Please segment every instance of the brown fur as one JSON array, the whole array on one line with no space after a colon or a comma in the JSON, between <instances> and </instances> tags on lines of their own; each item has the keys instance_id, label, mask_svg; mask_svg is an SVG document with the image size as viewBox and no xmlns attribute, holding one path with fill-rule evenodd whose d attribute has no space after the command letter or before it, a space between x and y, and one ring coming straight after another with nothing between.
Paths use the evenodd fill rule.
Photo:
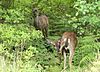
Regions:
<instances>
[{"instance_id":1,"label":"brown fur","mask_svg":"<svg viewBox=\"0 0 100 72\"><path fill-rule=\"evenodd\" d=\"M60 48L61 51L64 46L65 48L66 47L69 45L72 45L73 50L74 50L77 44L77 38L75 33L73 32L64 32L61 39L61 45L59 46L63 46L62 48ZM68 39L70 39L70 44L68 44ZM64 43L64 39L66 38L66 41Z\"/></svg>"},{"instance_id":2,"label":"brown fur","mask_svg":"<svg viewBox=\"0 0 100 72\"><path fill-rule=\"evenodd\" d=\"M39 15L38 11L39 10L35 9L33 11L35 17L34 18L34 26L37 30L41 30L45 39L46 38L48 37L48 23L49 25L48 21L48 17L45 15Z\"/></svg>"}]
</instances>

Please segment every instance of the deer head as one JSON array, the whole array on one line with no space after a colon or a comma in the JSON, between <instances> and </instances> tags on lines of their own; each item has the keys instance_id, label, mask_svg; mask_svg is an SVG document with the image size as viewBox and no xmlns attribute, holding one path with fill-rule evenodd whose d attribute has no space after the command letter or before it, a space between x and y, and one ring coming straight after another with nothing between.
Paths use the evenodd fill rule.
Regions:
<instances>
[{"instance_id":1,"label":"deer head","mask_svg":"<svg viewBox=\"0 0 100 72\"><path fill-rule=\"evenodd\" d=\"M35 17L39 15L39 10L37 8L33 8L32 10L32 14L33 13Z\"/></svg>"},{"instance_id":2,"label":"deer head","mask_svg":"<svg viewBox=\"0 0 100 72\"><path fill-rule=\"evenodd\" d=\"M52 41L48 39L46 39L48 44L50 44L54 46L54 47L57 51L58 53L60 50L60 41L61 43L60 38L56 41Z\"/></svg>"}]
</instances>

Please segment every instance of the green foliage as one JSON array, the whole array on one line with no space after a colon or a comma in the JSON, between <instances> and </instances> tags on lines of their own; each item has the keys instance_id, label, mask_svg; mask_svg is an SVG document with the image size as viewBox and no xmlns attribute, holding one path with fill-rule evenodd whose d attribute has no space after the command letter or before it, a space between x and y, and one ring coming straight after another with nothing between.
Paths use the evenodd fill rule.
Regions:
<instances>
[{"instance_id":1,"label":"green foliage","mask_svg":"<svg viewBox=\"0 0 100 72\"><path fill-rule=\"evenodd\" d=\"M0 19L3 18L5 19L5 23L14 24L27 23L25 22L31 23L30 20L30 19L32 16L31 15L32 3L31 4L32 0L29 1L29 0L28 1L24 0L19 1L21 0L13 0L13 4L14 5L9 8L7 8L5 9L2 5L3 0L1 1L0 12L0 17L1 15ZM7 1L6 3L5 0L4 1L5 5L8 5ZM10 0L8 0L9 1L10 3ZM31 6L29 6L30 4ZM28 18L28 16L29 16L29 17ZM11 1L11 2L12 2L12 1Z\"/></svg>"},{"instance_id":2,"label":"green foliage","mask_svg":"<svg viewBox=\"0 0 100 72\"><path fill-rule=\"evenodd\" d=\"M61 72L61 67L59 66L54 66L50 67L48 72Z\"/></svg>"},{"instance_id":3,"label":"green foliage","mask_svg":"<svg viewBox=\"0 0 100 72\"><path fill-rule=\"evenodd\" d=\"M9 9L6 11L7 10L2 10L2 18L6 19L5 20L5 22L12 24L17 24L22 22L26 19L24 19L25 15L24 17L24 11L23 11L20 9Z\"/></svg>"},{"instance_id":4,"label":"green foliage","mask_svg":"<svg viewBox=\"0 0 100 72\"><path fill-rule=\"evenodd\" d=\"M24 70L31 72L32 69L33 71L33 72L37 71L41 72L42 71L46 71L42 69L46 68L47 71L50 65L54 65L55 66L57 62L55 59L56 53L57 52L54 52L52 48L50 49L48 48L51 48L46 45L44 40L42 39L43 37L41 32L34 30L34 28L27 25L22 24L18 25L2 24L0 24L0 56L3 57L4 60L0 60L2 61L6 64L1 63L4 67L5 65L5 70L10 71L8 72L13 71L26 71ZM0 69L1 71L4 70L4 68L3 70L1 66ZM11 69L9 68L10 64L12 66ZM30 68L26 70L25 68ZM51 49L52 53L50 51ZM18 64L20 65L17 65ZM16 68L13 68L14 67Z\"/></svg>"},{"instance_id":5,"label":"green foliage","mask_svg":"<svg viewBox=\"0 0 100 72\"><path fill-rule=\"evenodd\" d=\"M42 37L41 33L34 30L30 31L32 30L28 29L28 27L23 25L18 25L16 28L16 25L13 26L5 24L6 25L1 24L0 27L0 42L3 46L3 49L9 51L9 52L13 50L14 47L16 49L14 50L19 49L19 50L22 49L22 51L25 47L26 49L29 48L33 48L30 46L34 45L36 45L31 43L35 41L33 40L37 40L40 36L42 39Z\"/></svg>"},{"instance_id":6,"label":"green foliage","mask_svg":"<svg viewBox=\"0 0 100 72\"><path fill-rule=\"evenodd\" d=\"M99 51L100 49L100 43L95 41L97 39L95 38L100 38L100 19L100 1L98 0L52 0L1 0L0 3L0 20L4 19L4 23L2 24L0 24L0 72L61 72L61 71L63 67L63 60L62 62L59 66L58 64L59 60L58 61L57 53L55 49L49 45L46 44L45 40L42 39L43 37L41 32L34 29L33 26L30 26L28 25L32 23L31 17L32 19L32 8L36 7L37 8L40 10L40 14L45 14L48 16L49 20L49 38L55 40L57 40L61 36L63 32L68 31L73 31L77 33L78 39L78 45L75 51L75 55L73 61L74 61L75 71L73 72L82 72L86 70L83 68L87 68L88 64L92 62ZM67 59L67 64L68 68L66 70L69 72L68 60L68 56ZM82 68L82 69L83 70L79 69L76 70L77 67Z\"/></svg>"},{"instance_id":7,"label":"green foliage","mask_svg":"<svg viewBox=\"0 0 100 72\"><path fill-rule=\"evenodd\" d=\"M11 7L14 3L14 0L1 0L0 3L1 6L6 9Z\"/></svg>"},{"instance_id":8,"label":"green foliage","mask_svg":"<svg viewBox=\"0 0 100 72\"><path fill-rule=\"evenodd\" d=\"M4 57L0 56L0 72L12 72L10 71L17 72L42 72L40 71L45 72L47 71L43 70L43 67L41 65L37 64L33 61L29 61L23 62L22 60L18 60L18 58L16 62L14 57L12 62L10 62L6 60L5 59Z\"/></svg>"},{"instance_id":9,"label":"green foliage","mask_svg":"<svg viewBox=\"0 0 100 72\"><path fill-rule=\"evenodd\" d=\"M83 38L79 38L78 48L76 48L76 53L75 54L74 61L75 63L74 64L81 66L88 65L89 62L90 64L92 60L95 59L96 54L98 51L98 49L100 49L99 45L100 43L95 42L95 37L93 36L87 36Z\"/></svg>"},{"instance_id":10,"label":"green foliage","mask_svg":"<svg viewBox=\"0 0 100 72\"><path fill-rule=\"evenodd\" d=\"M99 10L100 6L99 5L100 1L96 1L91 3L87 3L86 1L78 0L79 1L75 2L74 8L77 10L75 15L77 19L76 22L78 21L80 24L77 24L78 27L80 27L79 30L82 29L85 34L92 34L90 33L95 34L100 34L100 25L99 27L100 20L98 19L100 19L99 15L100 13L99 12L100 8ZM94 29L95 27L95 31Z\"/></svg>"},{"instance_id":11,"label":"green foliage","mask_svg":"<svg viewBox=\"0 0 100 72\"><path fill-rule=\"evenodd\" d=\"M43 52L38 51L42 48L43 50L43 51L47 49L45 48L43 49L42 47L44 47L43 45L43 41L40 45L38 44L42 41L42 37L43 37L41 33L42 32L36 31L35 32L34 28L32 29L28 28L28 26L22 24L15 26L17 25L1 24L0 25L0 56L4 58L0 60L2 61L6 64L5 65L2 63L0 63L1 64L4 66L5 66L5 70L10 72L11 71L22 71L24 72L25 70L29 72L33 72L30 70L34 70L32 71L35 72L39 71L40 72L42 70L42 66L38 64L41 64L39 63L37 62L41 60L38 59L38 56L39 58L38 53L39 55ZM4 70L4 68L3 70L1 66L0 69L1 71ZM27 66L30 69L26 70ZM9 69L9 67L11 64L11 69ZM16 69L12 67L17 67L17 69ZM37 64L36 66L33 64ZM38 65L39 67L39 68L37 67ZM45 54L41 55L42 56ZM41 45L41 48L40 46ZM32 62L34 63L31 63ZM38 63L35 63L36 62ZM18 64L20 65L17 65Z\"/></svg>"}]
</instances>

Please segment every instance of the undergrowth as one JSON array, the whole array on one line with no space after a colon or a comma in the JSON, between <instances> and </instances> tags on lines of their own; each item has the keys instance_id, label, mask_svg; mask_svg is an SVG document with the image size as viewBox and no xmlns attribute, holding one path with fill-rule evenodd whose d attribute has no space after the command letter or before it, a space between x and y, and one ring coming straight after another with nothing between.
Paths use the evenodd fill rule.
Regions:
<instances>
[{"instance_id":1,"label":"undergrowth","mask_svg":"<svg viewBox=\"0 0 100 72\"><path fill-rule=\"evenodd\" d=\"M53 47L53 46L48 45L43 38L42 33L40 31L36 31L33 27L23 24L16 25L4 24L0 24L0 72L61 72L63 68L63 60L62 63L60 65L58 64L59 60L58 59L56 50ZM100 50L100 43L95 41L96 36L86 36L82 38L80 37L78 37L78 43L77 48L76 48L74 57L73 62L73 66L74 72L86 72L85 70L89 68L89 64L91 64L96 58L98 50ZM67 57L67 67L66 71L69 72L68 59L68 55ZM53 39L53 37L49 37L52 39Z\"/></svg>"}]
</instances>

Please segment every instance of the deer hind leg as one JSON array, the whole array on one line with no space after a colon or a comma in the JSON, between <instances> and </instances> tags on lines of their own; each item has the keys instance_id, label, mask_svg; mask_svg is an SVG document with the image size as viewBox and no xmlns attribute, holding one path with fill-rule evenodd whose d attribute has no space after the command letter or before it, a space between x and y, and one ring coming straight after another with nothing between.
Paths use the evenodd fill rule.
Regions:
<instances>
[{"instance_id":1,"label":"deer hind leg","mask_svg":"<svg viewBox=\"0 0 100 72\"><path fill-rule=\"evenodd\" d=\"M66 68L66 51L64 49L63 53L64 57L64 72L65 72Z\"/></svg>"},{"instance_id":2,"label":"deer hind leg","mask_svg":"<svg viewBox=\"0 0 100 72\"><path fill-rule=\"evenodd\" d=\"M64 67L62 71L60 72L66 72L66 67L67 69L66 64L66 52L67 51L63 50L64 62Z\"/></svg>"},{"instance_id":3,"label":"deer hind leg","mask_svg":"<svg viewBox=\"0 0 100 72\"><path fill-rule=\"evenodd\" d=\"M70 53L69 60L70 72L72 72L72 61L74 54L74 49L70 49Z\"/></svg>"}]
</instances>

